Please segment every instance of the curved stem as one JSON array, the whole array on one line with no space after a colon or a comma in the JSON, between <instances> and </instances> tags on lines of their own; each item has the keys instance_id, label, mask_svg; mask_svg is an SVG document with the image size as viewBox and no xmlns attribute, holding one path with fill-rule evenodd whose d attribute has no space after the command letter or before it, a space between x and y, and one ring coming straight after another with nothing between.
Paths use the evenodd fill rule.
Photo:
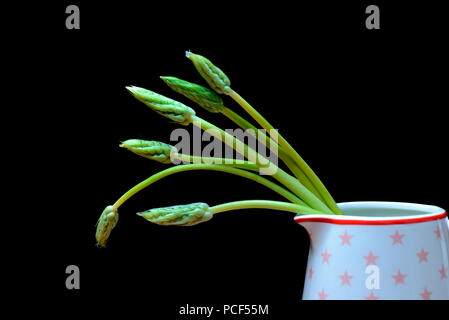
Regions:
<instances>
[{"instance_id":1,"label":"curved stem","mask_svg":"<svg viewBox=\"0 0 449 320\"><path fill-rule=\"evenodd\" d=\"M297 165L282 147L278 145L278 156L285 164L289 169L299 180L308 189L317 197L318 197L320 201L325 202L324 198L321 195L309 179ZM262 141L265 141L265 146L271 145L274 143L278 144L277 142L261 132L259 132L259 129L246 120L235 112L228 108L224 107L221 113L224 115L240 127L245 130L252 129L257 135L261 137ZM251 130L248 130L249 134L255 136Z\"/></svg>"},{"instance_id":2,"label":"curved stem","mask_svg":"<svg viewBox=\"0 0 449 320\"><path fill-rule=\"evenodd\" d=\"M293 212L297 214L327 214L301 205L278 201L262 200L246 200L242 201L231 202L211 207L210 210L213 214L229 211L235 210L246 209L253 209L257 208L262 209L267 209L284 211Z\"/></svg>"},{"instance_id":3,"label":"curved stem","mask_svg":"<svg viewBox=\"0 0 449 320\"><path fill-rule=\"evenodd\" d=\"M226 166L201 164L192 164L190 165L183 165L172 167L155 174L133 187L118 199L113 206L113 210L117 210L122 204L135 194L157 181L170 175L180 172L194 170L209 170L226 172L250 179L263 185L269 188L293 202L304 205L306 204L295 195L276 184L256 174L239 169Z\"/></svg>"},{"instance_id":4,"label":"curved stem","mask_svg":"<svg viewBox=\"0 0 449 320\"><path fill-rule=\"evenodd\" d=\"M241 128L245 130L252 129L256 132L260 131L259 130L258 128L246 120L238 114L232 110L226 107L225 106L221 112L221 113L236 124ZM266 145L274 143L278 143L272 139L264 134L259 133L263 140L265 140L265 145ZM278 148L279 152L283 151L286 152L279 145Z\"/></svg>"},{"instance_id":5,"label":"curved stem","mask_svg":"<svg viewBox=\"0 0 449 320\"><path fill-rule=\"evenodd\" d=\"M273 173L272 176L293 192L312 208L326 212L333 212L308 189L296 179L277 166L248 146L228 133L203 119L196 116L192 116L192 124L206 131L213 136L228 145L237 150L239 149L243 151L244 156L250 160L254 160L259 165L259 158L263 159L271 168Z\"/></svg>"},{"instance_id":6,"label":"curved stem","mask_svg":"<svg viewBox=\"0 0 449 320\"><path fill-rule=\"evenodd\" d=\"M291 158L288 154L285 153L285 156L281 156L281 153L279 153L279 157L286 165L289 169L302 184L315 195L318 199L324 203L326 203L324 199L317 189L311 182L304 173L298 166Z\"/></svg>"},{"instance_id":7,"label":"curved stem","mask_svg":"<svg viewBox=\"0 0 449 320\"><path fill-rule=\"evenodd\" d=\"M208 133L231 147L238 152L243 153L243 156L248 159L252 162L257 164L257 166L261 164L259 160L262 159L266 164L274 166L274 169L278 168L267 159L261 155L256 151L254 149L249 147L235 137L209 122L195 115L191 116L192 124L203 130L208 132Z\"/></svg>"},{"instance_id":8,"label":"curved stem","mask_svg":"<svg viewBox=\"0 0 449 320\"><path fill-rule=\"evenodd\" d=\"M175 159L193 164L200 164L198 163L207 164L214 164L228 166L241 169L248 170L256 172L260 170L259 166L255 164L248 161L234 159L226 158L205 157L199 156L195 156L183 154L176 153L171 155ZM230 163L222 163L226 161Z\"/></svg>"},{"instance_id":9,"label":"curved stem","mask_svg":"<svg viewBox=\"0 0 449 320\"><path fill-rule=\"evenodd\" d=\"M172 157L179 160L188 162L192 163L196 163L219 164L225 161L232 162L224 165L229 165L235 168L237 168L254 171L258 171L260 168L255 164L247 161L232 159L223 158L205 157L194 156L182 154L176 153L178 154L172 154ZM287 173L278 168L279 172L274 178L285 185L291 183L295 186L297 184ZM290 186L289 189L300 194L310 192L305 189L300 187ZM242 161L244 163L238 163ZM306 186L303 187L307 188Z\"/></svg>"},{"instance_id":10,"label":"curved stem","mask_svg":"<svg viewBox=\"0 0 449 320\"><path fill-rule=\"evenodd\" d=\"M278 132L278 137L279 145L288 153L298 166L304 173L310 181L316 188L324 200L327 205L334 213L339 214L343 214L343 212L339 209L334 200L327 190L324 185L321 181L307 164L291 146ZM229 95L233 99L248 113L253 117L255 121L259 124L268 132L272 129L274 129L270 123L245 100L237 93L231 89Z\"/></svg>"},{"instance_id":11,"label":"curved stem","mask_svg":"<svg viewBox=\"0 0 449 320\"><path fill-rule=\"evenodd\" d=\"M242 168L249 169L255 171L259 170L259 167L254 163L247 161L228 158L208 157L196 156L178 153L171 154L172 160L175 159L182 161L197 164L218 164L225 165L238 166Z\"/></svg>"},{"instance_id":12,"label":"curved stem","mask_svg":"<svg viewBox=\"0 0 449 320\"><path fill-rule=\"evenodd\" d=\"M292 158L308 179L315 187L326 204L335 214L344 214L338 207L335 201L327 189L318 177L310 167L285 139L279 134L279 139L284 147L291 156Z\"/></svg>"}]
</instances>

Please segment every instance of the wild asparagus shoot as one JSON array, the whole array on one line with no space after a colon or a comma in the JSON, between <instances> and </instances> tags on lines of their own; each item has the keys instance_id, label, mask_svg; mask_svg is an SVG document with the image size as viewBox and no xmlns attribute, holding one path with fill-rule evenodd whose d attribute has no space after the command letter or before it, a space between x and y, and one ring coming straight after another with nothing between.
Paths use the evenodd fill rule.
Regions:
<instances>
[{"instance_id":1,"label":"wild asparagus shoot","mask_svg":"<svg viewBox=\"0 0 449 320\"><path fill-rule=\"evenodd\" d=\"M246 130L266 147L277 154L279 158L287 167L289 172L285 171L250 145L232 136L228 132L197 116L195 110L182 103L149 90L134 86L125 87L133 96L154 111L181 125L186 126L191 124L209 133L215 138L231 147L247 159L243 161L229 158L209 157L179 153L175 147L164 142L138 139L131 139L123 141L120 146L140 156L166 164L171 164L177 161L182 163L152 175L126 192L111 206L106 207L98 220L96 235L98 246L105 247L112 230L118 222L118 208L135 194L167 176L187 171L198 170L220 171L236 175L263 185L284 197L286 201L256 200L248 200L225 203L213 206L201 202L147 210L137 214L153 223L162 225L191 226L210 220L214 214L233 210L257 208L291 212L298 214L343 214L325 187L313 171L292 147L261 114L231 88L231 82L224 72L213 64L209 59L187 51L186 55L211 89L174 77L165 76L161 78L172 90L180 94L212 113L221 113L232 121L242 130ZM243 108L253 121L262 127L262 131L235 111L225 106L221 94L229 96ZM271 170L268 178L261 175L268 168Z\"/></svg>"}]
</instances>

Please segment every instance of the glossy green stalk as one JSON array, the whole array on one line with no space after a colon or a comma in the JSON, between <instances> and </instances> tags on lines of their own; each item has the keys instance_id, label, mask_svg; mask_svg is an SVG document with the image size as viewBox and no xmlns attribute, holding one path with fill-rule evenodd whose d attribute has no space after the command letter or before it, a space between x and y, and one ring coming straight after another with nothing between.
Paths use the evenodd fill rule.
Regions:
<instances>
[{"instance_id":1,"label":"glossy green stalk","mask_svg":"<svg viewBox=\"0 0 449 320\"><path fill-rule=\"evenodd\" d=\"M212 157L207 157L187 155L178 153L172 153L171 158L186 162L197 164L203 163L204 164L219 164L241 169L254 171L258 171L261 169L257 165L248 161L233 159L222 158ZM134 150L133 152L140 155L150 159L160 161L159 157L155 159L153 154L149 155L138 152ZM150 142L153 144L157 141L147 141L141 140L146 145ZM299 198L293 196L296 198L294 202L298 202ZM131 144L126 142L122 144L122 146L126 143L127 145ZM135 140L126 140L129 141L137 141ZM290 194L291 199L293 199L291 196L294 194ZM138 145L143 144L142 142ZM168 146L167 144L164 145Z\"/></svg>"},{"instance_id":2,"label":"glossy green stalk","mask_svg":"<svg viewBox=\"0 0 449 320\"><path fill-rule=\"evenodd\" d=\"M195 156L177 153L172 153L171 158L185 162L197 164L214 164L227 165L235 167L239 167L248 170L257 171L261 168L254 163L244 160L240 160L228 158L208 157L199 156Z\"/></svg>"},{"instance_id":3,"label":"glossy green stalk","mask_svg":"<svg viewBox=\"0 0 449 320\"><path fill-rule=\"evenodd\" d=\"M299 181L290 176L256 151L224 131L195 115L195 111L189 107L181 103L146 89L135 87L127 87L130 93L139 100L155 111L183 125L187 125L190 123L204 130L208 130L209 134L223 141L222 137L225 137L224 142L229 145L238 152L243 152L243 155L251 161L256 163L261 169L261 173L270 174L292 191L311 207L318 210L325 211L330 211L328 207L316 196ZM208 70L208 63L204 63L204 59L200 59L205 71ZM217 77L221 79L219 75L214 74L212 77L214 82Z\"/></svg>"},{"instance_id":4,"label":"glossy green stalk","mask_svg":"<svg viewBox=\"0 0 449 320\"><path fill-rule=\"evenodd\" d=\"M343 212L339 209L334 200L324 185L318 177L308 165L282 136L281 134L278 134L278 141L280 146L285 149L285 150L298 166L304 173L305 175L315 187L325 201L326 205L336 214L343 214ZM270 132L270 129L274 129L272 125L256 110L237 93L231 89L228 94L232 98L249 114L253 117L255 121L259 124L268 132Z\"/></svg>"},{"instance_id":5,"label":"glossy green stalk","mask_svg":"<svg viewBox=\"0 0 449 320\"><path fill-rule=\"evenodd\" d=\"M298 214L328 214L323 212L318 211L305 206L284 202L279 201L261 200L246 200L240 201L231 202L208 208L212 214L215 214L223 212L244 209L266 209L292 212Z\"/></svg>"},{"instance_id":6,"label":"glossy green stalk","mask_svg":"<svg viewBox=\"0 0 449 320\"><path fill-rule=\"evenodd\" d=\"M194 170L206 170L219 171L229 173L249 179L261 184L271 189L294 203L305 205L303 201L288 191L276 184L256 174L236 168L229 167L229 166L201 164L193 164L189 165L182 165L169 168L155 174L133 187L119 198L111 208L112 211L116 211L121 205L135 194L161 179L176 173Z\"/></svg>"},{"instance_id":7,"label":"glossy green stalk","mask_svg":"<svg viewBox=\"0 0 449 320\"><path fill-rule=\"evenodd\" d=\"M315 187L308 178L292 159L282 147L278 145L278 156L299 180L299 181L317 197L323 202L325 202L324 199ZM245 130L252 129L260 135L262 140L265 140L265 146L271 145L273 143L278 143L264 134L258 131L256 127L247 121L242 117L230 109L226 107L224 107L221 112L224 115L240 127ZM253 132L247 131L251 134Z\"/></svg>"},{"instance_id":8,"label":"glossy green stalk","mask_svg":"<svg viewBox=\"0 0 449 320\"><path fill-rule=\"evenodd\" d=\"M283 170L275 165L259 154L256 151L221 129L203 119L196 116L192 116L192 123L202 129L207 131L211 135L235 149L244 151L244 156L246 157L251 161L255 161L259 165L259 158L261 158L272 166L273 172L272 176L293 192L312 208L325 212L332 213L326 205L322 202L309 190L300 182L296 179L288 174Z\"/></svg>"},{"instance_id":9,"label":"glossy green stalk","mask_svg":"<svg viewBox=\"0 0 449 320\"><path fill-rule=\"evenodd\" d=\"M259 113L231 88L231 82L225 73L221 69L217 67L208 59L200 55L190 52L186 52L187 58L191 60L199 73L206 81L213 90L220 94L227 94L245 109L270 135L270 129L274 129L264 117ZM319 194L329 208L338 214L343 214L323 184L315 174L305 162L280 134L278 134L278 138L280 147L284 148L286 152L298 166L300 170L296 170L296 176L300 179L302 178L301 182L309 187L313 191Z\"/></svg>"}]
</instances>

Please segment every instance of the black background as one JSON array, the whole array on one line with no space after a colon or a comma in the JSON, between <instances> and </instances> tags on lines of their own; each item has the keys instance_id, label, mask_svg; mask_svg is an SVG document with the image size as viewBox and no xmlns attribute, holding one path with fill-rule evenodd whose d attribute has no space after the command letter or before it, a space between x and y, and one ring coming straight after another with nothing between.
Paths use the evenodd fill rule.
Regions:
<instances>
[{"instance_id":1,"label":"black background","mask_svg":"<svg viewBox=\"0 0 449 320\"><path fill-rule=\"evenodd\" d=\"M187 172L165 179L136 195L119 210L120 219L105 250L95 247L95 224L103 209L131 187L166 166L134 155L118 147L121 140L136 138L169 142L170 131L178 127L150 110L127 93L125 85L141 86L169 96L193 107L200 116L223 128L234 128L233 124L221 115L207 113L173 92L159 79L159 75L169 75L206 85L184 54L186 50L207 56L231 78L233 88L249 101L283 134L315 171L338 202L366 200L416 202L448 208L446 159L447 53L442 8L426 3L338 1L305 3L275 2L169 2L153 1L120 3L76 1L28 8L12 28L22 23L28 32L13 39L15 44L26 46L19 53L26 76L20 81L29 88L28 97L20 109L36 128L29 138L38 140L32 161L39 180L29 187L39 201L31 226L33 240L26 244L27 253L16 253L28 271L38 270L34 287L47 301L41 307L63 306L72 313L82 315L88 306L97 317L119 312L159 319L176 319L179 307L186 305L270 304L270 316L258 318L286 319L307 309L318 310L318 306L300 301L308 251L307 233L293 221L293 214L261 210L245 210L220 214L208 223L189 228L161 227L147 222L134 214L148 208L202 201L214 205L229 201L261 198L281 200L279 196L255 183L221 173L209 172ZM381 12L381 30L365 29L365 9L368 4L378 4ZM65 29L65 7L70 4L80 5L81 30ZM81 271L81 290L65 289L65 266L77 264ZM20 296L30 292L29 278L24 270L25 284L18 287ZM235 103L225 97L226 105L244 115ZM30 12L39 14L31 20L24 16Z\"/></svg>"}]
</instances>

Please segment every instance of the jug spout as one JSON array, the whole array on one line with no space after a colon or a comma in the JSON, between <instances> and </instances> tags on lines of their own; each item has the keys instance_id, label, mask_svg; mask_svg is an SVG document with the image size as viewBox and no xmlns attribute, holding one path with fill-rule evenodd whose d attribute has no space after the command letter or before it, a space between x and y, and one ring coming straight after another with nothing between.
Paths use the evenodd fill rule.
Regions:
<instances>
[{"instance_id":1,"label":"jug spout","mask_svg":"<svg viewBox=\"0 0 449 320\"><path fill-rule=\"evenodd\" d=\"M309 217L308 219L304 219L296 222L303 227L306 231L309 237L310 248L310 252L314 252L317 250L323 250L332 243L332 239L336 237L336 233L338 233L338 225L326 221L324 217L321 218L317 217Z\"/></svg>"},{"instance_id":2,"label":"jug spout","mask_svg":"<svg viewBox=\"0 0 449 320\"><path fill-rule=\"evenodd\" d=\"M311 220L309 220L299 221L295 219L297 223L305 229L309 237L310 243L312 246L312 240L314 237L317 238L319 232L320 233L321 231L320 224L315 221ZM322 234L318 237L322 238Z\"/></svg>"}]
</instances>

